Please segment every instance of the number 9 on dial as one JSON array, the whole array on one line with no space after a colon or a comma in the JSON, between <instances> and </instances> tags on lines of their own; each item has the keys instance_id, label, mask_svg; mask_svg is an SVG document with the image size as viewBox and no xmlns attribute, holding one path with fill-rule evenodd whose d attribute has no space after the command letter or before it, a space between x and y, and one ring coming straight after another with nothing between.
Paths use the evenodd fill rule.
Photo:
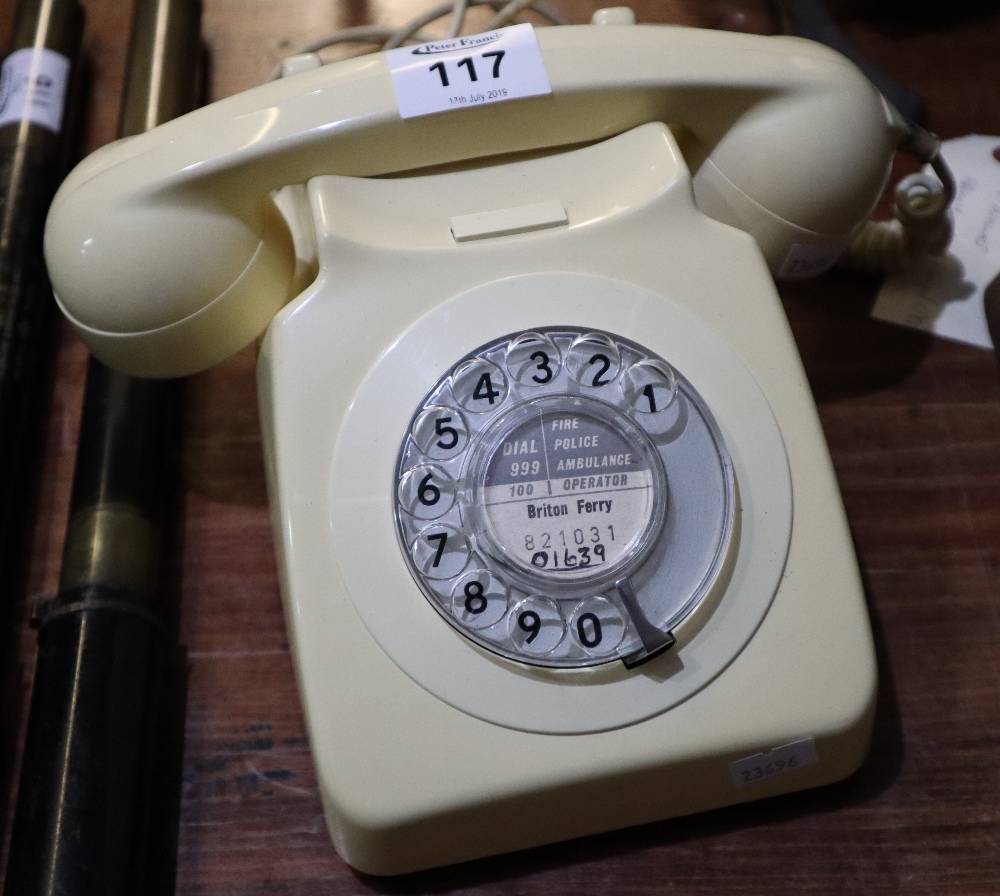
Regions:
<instances>
[{"instance_id":1,"label":"number 9 on dial","mask_svg":"<svg viewBox=\"0 0 1000 896\"><path fill-rule=\"evenodd\" d=\"M565 632L565 623L555 602L550 599L533 594L518 604L510 615L509 628L510 637L516 648L527 654L543 655L555 649L562 640Z\"/></svg>"}]
</instances>

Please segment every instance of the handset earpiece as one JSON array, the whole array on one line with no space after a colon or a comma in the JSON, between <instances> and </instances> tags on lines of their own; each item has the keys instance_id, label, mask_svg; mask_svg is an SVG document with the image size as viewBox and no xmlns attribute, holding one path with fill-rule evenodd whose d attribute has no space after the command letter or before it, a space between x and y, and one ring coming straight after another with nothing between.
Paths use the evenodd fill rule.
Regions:
<instances>
[{"instance_id":1,"label":"handset earpiece","mask_svg":"<svg viewBox=\"0 0 1000 896\"><path fill-rule=\"evenodd\" d=\"M248 222L204 195L173 196L168 190L153 202L131 204L110 215L94 235L81 238L69 289L55 287L56 300L94 355L131 375L164 377L185 375L218 363L256 339L289 298L295 267L294 251L286 223L266 196ZM100 184L90 180L63 210L65 231L88 232L88 194ZM46 242L49 254L58 253L59 232L50 229ZM89 288L90 306L82 314L75 298ZM115 258L120 252L132 255L132 260Z\"/></svg>"}]
</instances>

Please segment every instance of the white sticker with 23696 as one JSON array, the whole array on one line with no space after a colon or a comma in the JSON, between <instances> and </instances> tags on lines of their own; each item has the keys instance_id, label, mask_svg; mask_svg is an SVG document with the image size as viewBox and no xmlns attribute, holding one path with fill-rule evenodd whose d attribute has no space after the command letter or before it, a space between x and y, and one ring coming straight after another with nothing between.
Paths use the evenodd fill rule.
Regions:
<instances>
[{"instance_id":1,"label":"white sticker with 23696","mask_svg":"<svg viewBox=\"0 0 1000 896\"><path fill-rule=\"evenodd\" d=\"M530 24L520 24L481 34L458 37L390 50L386 53L402 118L408 118L480 105L552 93L534 30Z\"/></svg>"}]
</instances>

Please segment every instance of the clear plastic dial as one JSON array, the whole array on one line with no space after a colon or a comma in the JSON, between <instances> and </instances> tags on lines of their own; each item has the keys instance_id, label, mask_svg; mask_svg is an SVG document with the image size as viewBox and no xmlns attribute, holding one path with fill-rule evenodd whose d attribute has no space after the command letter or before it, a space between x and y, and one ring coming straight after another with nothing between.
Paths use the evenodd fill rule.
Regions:
<instances>
[{"instance_id":1,"label":"clear plastic dial","mask_svg":"<svg viewBox=\"0 0 1000 896\"><path fill-rule=\"evenodd\" d=\"M557 667L588 666L620 659L632 665L672 645L671 629L699 604L721 567L732 527L734 488L731 462L714 419L695 389L663 359L621 337L567 327L516 333L482 347L454 365L418 406L400 450L394 487L399 538L413 576L435 609L456 629L486 649L520 662Z\"/></svg>"}]
</instances>

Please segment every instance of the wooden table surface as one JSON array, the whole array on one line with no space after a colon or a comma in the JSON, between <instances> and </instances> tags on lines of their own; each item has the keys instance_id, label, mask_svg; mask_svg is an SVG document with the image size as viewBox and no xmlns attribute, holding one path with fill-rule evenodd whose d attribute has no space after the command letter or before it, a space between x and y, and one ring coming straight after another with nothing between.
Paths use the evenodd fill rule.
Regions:
<instances>
[{"instance_id":1,"label":"wooden table surface","mask_svg":"<svg viewBox=\"0 0 1000 896\"><path fill-rule=\"evenodd\" d=\"M878 284L875 278L835 274L781 290L821 413L863 572L880 661L880 694L871 756L853 779L828 788L397 879L377 880L352 872L335 854L325 829L280 607L265 494L251 350L188 382L186 407L182 538L173 562L179 583L182 696L174 701L176 732L184 731L175 869L162 862L158 893L223 896L394 893L558 894L891 893L994 894L1000 892L1000 417L998 367L995 355L873 321L867 316ZM1000 134L1000 12L979 12L972 4L886 3L878 16L841 4L837 12L846 31L871 61L927 98L930 126L944 138L971 133ZM337 28L369 21L399 23L429 3L298 0L204 0L203 34L211 56L209 95L216 99L256 85L282 56ZM15 685L3 710L11 733L24 724L35 635L23 626L30 600L55 594L73 465L86 353L63 324L27 588L16 620L20 658L9 658ZM92 69L86 151L115 138L129 22L116 0L88 0L86 50ZM638 19L766 32L774 27L762 2L675 0L637 5ZM575 21L586 21L599 3L554 0ZM173 823L165 810L160 839L168 856ZM1 0L0 21L8 33L15 0Z\"/></svg>"}]
</instances>

